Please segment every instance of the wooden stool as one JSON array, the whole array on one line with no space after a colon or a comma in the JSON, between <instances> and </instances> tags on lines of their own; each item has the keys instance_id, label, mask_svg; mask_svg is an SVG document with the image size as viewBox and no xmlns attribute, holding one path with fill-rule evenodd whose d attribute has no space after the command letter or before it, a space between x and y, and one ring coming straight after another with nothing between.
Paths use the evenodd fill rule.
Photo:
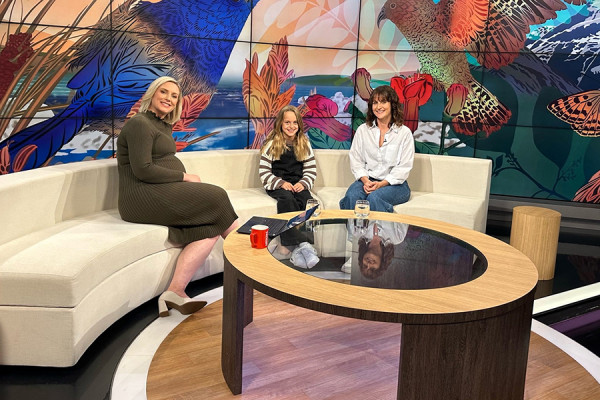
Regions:
<instances>
[{"instance_id":1,"label":"wooden stool","mask_svg":"<svg viewBox=\"0 0 600 400\"><path fill-rule=\"evenodd\" d=\"M513 212L510 239L510 245L519 250L531 259L537 268L539 275L539 280L544 280L553 279L554 275L560 226L561 214L557 211L541 207L525 206L518 206L513 208Z\"/></svg>"}]
</instances>

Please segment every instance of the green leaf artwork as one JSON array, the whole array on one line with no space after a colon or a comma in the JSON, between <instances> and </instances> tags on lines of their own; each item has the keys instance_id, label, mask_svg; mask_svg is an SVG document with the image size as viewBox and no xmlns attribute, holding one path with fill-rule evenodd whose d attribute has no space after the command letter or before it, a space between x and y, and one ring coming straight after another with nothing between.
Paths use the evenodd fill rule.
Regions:
<instances>
[{"instance_id":1,"label":"green leaf artwork","mask_svg":"<svg viewBox=\"0 0 600 400\"><path fill-rule=\"evenodd\" d=\"M327 149L346 150L350 149L351 142L349 141L340 142L335 140L328 136L322 131L316 128L311 128L306 132L309 137L312 147L316 149Z\"/></svg>"}]
</instances>

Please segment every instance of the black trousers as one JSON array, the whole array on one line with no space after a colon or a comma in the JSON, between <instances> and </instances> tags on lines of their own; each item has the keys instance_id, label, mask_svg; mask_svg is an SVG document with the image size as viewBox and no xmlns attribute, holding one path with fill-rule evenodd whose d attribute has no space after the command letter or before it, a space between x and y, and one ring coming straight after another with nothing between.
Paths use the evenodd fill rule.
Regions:
<instances>
[{"instance_id":1,"label":"black trousers","mask_svg":"<svg viewBox=\"0 0 600 400\"><path fill-rule=\"evenodd\" d=\"M277 200L277 212L282 213L294 211L301 211L305 209L307 200L312 198L311 194L309 190L304 190L300 192L293 192L288 190L282 189L277 189L275 190L268 190L266 191L268 195Z\"/></svg>"},{"instance_id":2,"label":"black trousers","mask_svg":"<svg viewBox=\"0 0 600 400\"><path fill-rule=\"evenodd\" d=\"M310 191L306 189L298 193L282 189L277 189L275 190L268 190L266 191L268 195L277 200L277 212L282 213L294 211L300 211L305 210L306 206L307 200L312 198ZM305 232L301 232L296 229L291 229L281 234L281 244L287 246L293 246L305 241L312 242L310 235Z\"/></svg>"}]
</instances>

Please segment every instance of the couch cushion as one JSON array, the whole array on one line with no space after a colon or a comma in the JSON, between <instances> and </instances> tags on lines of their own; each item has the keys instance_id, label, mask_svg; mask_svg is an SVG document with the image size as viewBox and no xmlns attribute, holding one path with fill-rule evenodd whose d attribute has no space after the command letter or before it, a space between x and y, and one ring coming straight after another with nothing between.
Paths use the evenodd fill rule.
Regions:
<instances>
[{"instance_id":1,"label":"couch cushion","mask_svg":"<svg viewBox=\"0 0 600 400\"><path fill-rule=\"evenodd\" d=\"M412 191L411 198L408 202L394 206L394 212L404 214L438 220L466 227L472 229L480 229L480 221L484 206L484 201L481 199L463 196L439 193L432 193L418 192Z\"/></svg>"},{"instance_id":2,"label":"couch cushion","mask_svg":"<svg viewBox=\"0 0 600 400\"><path fill-rule=\"evenodd\" d=\"M186 168L187 172L199 175L203 182L210 183L229 189L261 188L262 186L258 172L260 153L259 149L241 149L237 150L222 150L200 151L183 152L177 153L177 157L182 161Z\"/></svg>"},{"instance_id":3,"label":"couch cushion","mask_svg":"<svg viewBox=\"0 0 600 400\"><path fill-rule=\"evenodd\" d=\"M117 207L118 187L117 167L115 159L70 163L35 169L1 176L0 193L0 219L3 227L0 231L0 245L25 235L50 227L59 222Z\"/></svg>"},{"instance_id":4,"label":"couch cushion","mask_svg":"<svg viewBox=\"0 0 600 400\"><path fill-rule=\"evenodd\" d=\"M62 222L50 227L29 234L0 246L4 261L0 261L0 305L60 307L74 307L94 288L109 276L139 259L175 246L168 241L168 229L162 226L130 223L123 221L116 210L109 210ZM228 195L242 223L254 215L271 215L277 212L275 200L268 196L262 188L228 190ZM222 258L209 257L208 263L216 264L211 267L214 273L222 271Z\"/></svg>"},{"instance_id":5,"label":"couch cushion","mask_svg":"<svg viewBox=\"0 0 600 400\"><path fill-rule=\"evenodd\" d=\"M2 257L0 264L0 305L48 307L75 307L94 288L108 277L134 262L151 254L160 252L175 246L167 241L168 229L162 226L128 223L120 218L117 210L109 210L62 222L54 226L29 234L0 246Z\"/></svg>"},{"instance_id":6,"label":"couch cushion","mask_svg":"<svg viewBox=\"0 0 600 400\"><path fill-rule=\"evenodd\" d=\"M267 195L264 189L262 187L258 188L237 189L237 190L228 189L227 193L236 213L238 214L240 226L253 216L269 216L277 213L277 204L276 200Z\"/></svg>"},{"instance_id":7,"label":"couch cushion","mask_svg":"<svg viewBox=\"0 0 600 400\"><path fill-rule=\"evenodd\" d=\"M394 212L404 214L438 220L466 227L472 229L481 230L484 217L483 211L485 206L483 199L471 197L440 193L431 193L412 191L410 200L406 203L394 206ZM346 188L338 187L314 188L315 195L321 202L324 209L339 209L339 201L345 194Z\"/></svg>"},{"instance_id":8,"label":"couch cushion","mask_svg":"<svg viewBox=\"0 0 600 400\"><path fill-rule=\"evenodd\" d=\"M339 202L346 192L347 187L319 187L317 188L313 188L314 197L318 199L323 209L340 210Z\"/></svg>"}]
</instances>

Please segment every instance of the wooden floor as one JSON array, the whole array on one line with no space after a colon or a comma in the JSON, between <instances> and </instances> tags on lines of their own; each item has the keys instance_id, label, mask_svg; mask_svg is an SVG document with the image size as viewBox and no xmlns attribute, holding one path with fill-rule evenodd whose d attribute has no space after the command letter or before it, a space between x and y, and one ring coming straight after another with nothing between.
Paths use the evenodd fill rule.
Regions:
<instances>
[{"instance_id":1,"label":"wooden floor","mask_svg":"<svg viewBox=\"0 0 600 400\"><path fill-rule=\"evenodd\" d=\"M222 301L214 303L188 318L169 334L157 351L150 366L147 383L147 396L148 400L169 399L201 399L205 400L228 399L257 399L297 400L308 399L383 400L396 398L397 373L399 354L400 325L350 319L320 313L286 304L255 291L254 304L254 322L245 329L243 376L243 394L234 397L225 384L220 367ZM532 333L527 375L525 400L585 400L600 399L600 386L590 374L566 354L540 336Z\"/></svg>"}]
</instances>

